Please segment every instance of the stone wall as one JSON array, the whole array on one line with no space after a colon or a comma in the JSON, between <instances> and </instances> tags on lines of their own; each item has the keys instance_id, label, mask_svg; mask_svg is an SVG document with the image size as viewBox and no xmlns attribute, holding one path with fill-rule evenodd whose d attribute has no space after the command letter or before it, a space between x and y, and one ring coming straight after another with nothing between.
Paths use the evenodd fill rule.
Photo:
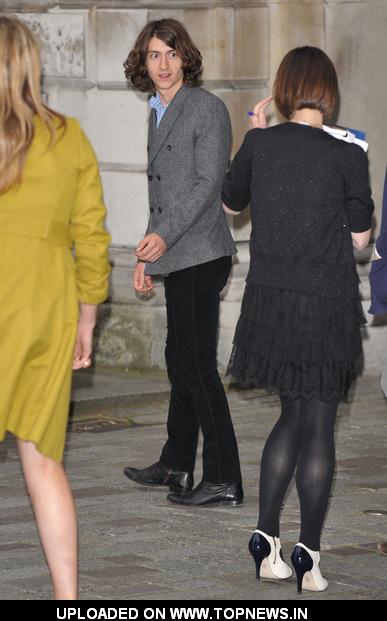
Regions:
<instances>
[{"instance_id":1,"label":"stone wall","mask_svg":"<svg viewBox=\"0 0 387 621\"><path fill-rule=\"evenodd\" d=\"M0 0L0 10L16 13L30 25L41 41L44 73L43 87L49 105L67 114L77 116L94 144L100 163L108 212L108 226L113 238L111 253L113 272L110 299L103 307L100 319L97 358L101 363L132 368L162 367L166 323L161 283L152 299L142 299L132 291L131 279L134 265L133 248L142 236L147 222L146 143L148 110L145 96L134 91L125 82L122 64L137 34L146 22L159 17L172 16L184 22L204 56L204 86L220 96L228 106L234 127L234 152L239 146L247 127L247 112L257 100L270 92L277 66L284 53L298 45L310 44L325 48L337 67L341 89L341 103L338 122L365 130L369 140L372 183L378 210L386 160L387 124L384 119L384 63L387 56L387 2L383 0L184 0L105 0L25 1ZM247 244L250 228L247 213L230 222L239 250L238 258L222 302L218 360L223 367L227 363L234 327L238 316L248 260ZM368 367L377 370L383 355L387 337L382 327L369 327L365 342ZM360 266L363 295L367 298L367 264ZM369 252L360 258L363 262L369 259ZM270 123L279 121L273 112Z\"/></svg>"}]
</instances>

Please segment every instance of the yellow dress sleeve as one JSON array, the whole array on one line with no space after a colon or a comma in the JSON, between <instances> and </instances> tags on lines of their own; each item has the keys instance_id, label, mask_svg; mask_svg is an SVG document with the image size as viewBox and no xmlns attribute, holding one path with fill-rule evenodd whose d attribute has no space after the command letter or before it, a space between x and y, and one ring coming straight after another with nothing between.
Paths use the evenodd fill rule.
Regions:
<instances>
[{"instance_id":1,"label":"yellow dress sleeve","mask_svg":"<svg viewBox=\"0 0 387 621\"><path fill-rule=\"evenodd\" d=\"M106 210L103 200L103 192L96 155L87 137L77 123L79 139L79 150L80 164L77 193L70 224L70 231L75 246L76 272L78 298L81 303L98 304L104 301L108 294L108 281L111 268L108 259L108 250L111 238L104 226Z\"/></svg>"}]
</instances>

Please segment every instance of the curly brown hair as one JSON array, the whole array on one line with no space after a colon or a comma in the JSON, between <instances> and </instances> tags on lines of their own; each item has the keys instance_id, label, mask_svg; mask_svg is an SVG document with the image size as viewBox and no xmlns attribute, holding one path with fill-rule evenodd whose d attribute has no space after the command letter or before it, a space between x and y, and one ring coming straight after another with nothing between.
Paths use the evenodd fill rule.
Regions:
<instances>
[{"instance_id":1,"label":"curly brown hair","mask_svg":"<svg viewBox=\"0 0 387 621\"><path fill-rule=\"evenodd\" d=\"M198 86L203 71L202 62L202 56L200 52L194 44L184 25L180 22L171 18L167 18L159 20L151 21L144 27L138 36L127 58L123 64L126 78L131 81L135 88L143 92L155 92L154 83L149 77L146 65L146 54L150 40L155 37L161 40L169 47L175 50L183 63L184 83L188 86Z\"/></svg>"}]
</instances>

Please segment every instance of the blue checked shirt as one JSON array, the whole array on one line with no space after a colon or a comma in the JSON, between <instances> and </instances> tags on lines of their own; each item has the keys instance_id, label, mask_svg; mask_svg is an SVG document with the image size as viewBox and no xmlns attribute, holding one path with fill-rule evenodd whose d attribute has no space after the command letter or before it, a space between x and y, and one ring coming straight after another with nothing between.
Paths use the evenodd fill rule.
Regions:
<instances>
[{"instance_id":1,"label":"blue checked shirt","mask_svg":"<svg viewBox=\"0 0 387 621\"><path fill-rule=\"evenodd\" d=\"M162 102L158 92L157 92L155 96L152 96L149 100L149 106L154 109L155 109L156 113L156 126L158 129L159 123L160 125L161 120L167 109L167 105L164 105Z\"/></svg>"}]
</instances>

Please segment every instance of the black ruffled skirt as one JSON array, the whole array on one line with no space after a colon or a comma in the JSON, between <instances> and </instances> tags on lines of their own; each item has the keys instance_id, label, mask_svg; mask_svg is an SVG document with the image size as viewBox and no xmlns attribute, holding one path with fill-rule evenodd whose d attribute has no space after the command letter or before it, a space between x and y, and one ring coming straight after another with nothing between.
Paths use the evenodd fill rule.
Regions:
<instances>
[{"instance_id":1,"label":"black ruffled skirt","mask_svg":"<svg viewBox=\"0 0 387 621\"><path fill-rule=\"evenodd\" d=\"M288 290L248 284L243 297L241 312L235 333L233 349L227 372L239 383L267 389L284 397L309 399L316 398L323 401L346 400L351 381L361 371L363 362L360 325L366 323L360 300L310 295Z\"/></svg>"}]
</instances>

